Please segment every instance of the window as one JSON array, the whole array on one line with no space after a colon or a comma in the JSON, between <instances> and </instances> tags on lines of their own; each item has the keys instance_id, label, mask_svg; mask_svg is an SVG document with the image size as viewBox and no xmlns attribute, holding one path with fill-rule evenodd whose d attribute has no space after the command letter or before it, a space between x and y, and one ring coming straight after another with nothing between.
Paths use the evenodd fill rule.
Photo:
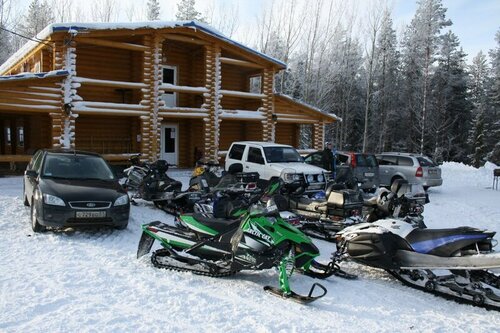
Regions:
<instances>
[{"instance_id":1,"label":"window","mask_svg":"<svg viewBox=\"0 0 500 333\"><path fill-rule=\"evenodd\" d=\"M37 171L35 172L39 173L42 160L43 160L43 153L42 151L38 151L34 156L32 161L32 165L30 167L31 169Z\"/></svg>"},{"instance_id":2,"label":"window","mask_svg":"<svg viewBox=\"0 0 500 333\"><path fill-rule=\"evenodd\" d=\"M373 155L357 154L356 157L357 166L364 167L377 167L378 165L376 159Z\"/></svg>"},{"instance_id":3,"label":"window","mask_svg":"<svg viewBox=\"0 0 500 333\"><path fill-rule=\"evenodd\" d=\"M5 127L5 135L6 143L7 145L11 145L11 132L10 127Z\"/></svg>"},{"instance_id":4,"label":"window","mask_svg":"<svg viewBox=\"0 0 500 333\"><path fill-rule=\"evenodd\" d=\"M19 147L23 147L24 145L24 128L22 127L17 127L17 144Z\"/></svg>"},{"instance_id":5,"label":"window","mask_svg":"<svg viewBox=\"0 0 500 333\"><path fill-rule=\"evenodd\" d=\"M261 81L262 83L262 78L259 74L259 76L256 76L250 77L249 86L249 92L251 93L255 93L259 94L262 93L262 86Z\"/></svg>"},{"instance_id":6,"label":"window","mask_svg":"<svg viewBox=\"0 0 500 333\"><path fill-rule=\"evenodd\" d=\"M393 156L382 156L378 158L378 161L379 165L397 165L397 157Z\"/></svg>"},{"instance_id":7,"label":"window","mask_svg":"<svg viewBox=\"0 0 500 333\"><path fill-rule=\"evenodd\" d=\"M430 158L422 156L423 157L417 157L418 163L419 161L420 166L425 167L435 167L436 165Z\"/></svg>"},{"instance_id":8,"label":"window","mask_svg":"<svg viewBox=\"0 0 500 333\"><path fill-rule=\"evenodd\" d=\"M401 166L413 166L413 162L412 158L406 157L402 157L400 156L398 160L398 165Z\"/></svg>"},{"instance_id":9,"label":"window","mask_svg":"<svg viewBox=\"0 0 500 333\"><path fill-rule=\"evenodd\" d=\"M265 164L264 159L262 155L261 150L258 148L250 147L248 153L247 161L252 163L261 164Z\"/></svg>"},{"instance_id":10,"label":"window","mask_svg":"<svg viewBox=\"0 0 500 333\"><path fill-rule=\"evenodd\" d=\"M245 147L244 145L234 144L236 145L233 145L229 153L229 158L232 159L241 160L243 156L243 154Z\"/></svg>"},{"instance_id":11,"label":"window","mask_svg":"<svg viewBox=\"0 0 500 333\"><path fill-rule=\"evenodd\" d=\"M295 149L291 147L265 147L264 150L266 158L268 163L276 163L297 162L303 162L303 160L299 153Z\"/></svg>"},{"instance_id":12,"label":"window","mask_svg":"<svg viewBox=\"0 0 500 333\"><path fill-rule=\"evenodd\" d=\"M168 84L177 85L177 68L174 66L163 66L162 71L162 83L164 84ZM175 107L176 105L176 93L172 92L165 92L161 97L167 107Z\"/></svg>"}]
</instances>

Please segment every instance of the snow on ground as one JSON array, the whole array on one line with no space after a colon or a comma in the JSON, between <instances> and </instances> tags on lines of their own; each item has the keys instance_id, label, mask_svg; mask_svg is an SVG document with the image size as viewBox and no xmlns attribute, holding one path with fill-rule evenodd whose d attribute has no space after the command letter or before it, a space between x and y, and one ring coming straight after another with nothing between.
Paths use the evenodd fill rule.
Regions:
<instances>
[{"instance_id":1,"label":"snow on ground","mask_svg":"<svg viewBox=\"0 0 500 333\"><path fill-rule=\"evenodd\" d=\"M262 290L265 285L278 285L278 276L275 270L239 273L229 278L211 278L153 268L146 256L139 260L135 258L142 223L158 220L173 222L172 217L146 203L133 207L128 230L118 231L103 229L92 231L79 231L69 234L51 231L35 235L31 230L28 210L22 203L22 177L0 178L0 332L157 332L163 331L186 332L274 332L395 331L484 332L499 331L500 317L498 313L442 299L404 286L382 271L351 263L346 264L346 269L359 275L359 280L351 281L333 277L321 282L328 290L328 294L318 302L305 306L272 296ZM427 225L432 228L466 225L482 227L500 231L500 191L491 190L492 164L478 170L461 164L447 163L442 166L444 185L430 190L430 201L424 213ZM291 283L293 290L304 294L315 280L304 276L292 276ZM323 241L317 241L324 262L334 250L334 245ZM189 178L188 171L172 171L171 176L186 183Z\"/></svg>"}]
</instances>

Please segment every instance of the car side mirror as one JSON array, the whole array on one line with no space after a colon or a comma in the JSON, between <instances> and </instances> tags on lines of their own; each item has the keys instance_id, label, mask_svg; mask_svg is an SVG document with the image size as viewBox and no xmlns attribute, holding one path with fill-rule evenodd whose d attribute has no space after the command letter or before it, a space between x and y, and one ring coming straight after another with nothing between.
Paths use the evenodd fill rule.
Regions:
<instances>
[{"instance_id":1,"label":"car side mirror","mask_svg":"<svg viewBox=\"0 0 500 333\"><path fill-rule=\"evenodd\" d=\"M25 175L31 178L36 178L38 177L38 173L34 170L26 170Z\"/></svg>"}]
</instances>

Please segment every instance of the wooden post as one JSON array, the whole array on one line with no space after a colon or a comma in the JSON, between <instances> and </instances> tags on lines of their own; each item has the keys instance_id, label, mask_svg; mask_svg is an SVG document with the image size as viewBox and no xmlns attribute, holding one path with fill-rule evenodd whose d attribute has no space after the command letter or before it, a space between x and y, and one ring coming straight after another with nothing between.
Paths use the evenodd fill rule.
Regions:
<instances>
[{"instance_id":1,"label":"wooden post","mask_svg":"<svg viewBox=\"0 0 500 333\"><path fill-rule=\"evenodd\" d=\"M52 125L52 146L55 148L66 148L75 149L75 129L77 114L72 111L72 102L77 101L82 99L77 94L77 89L79 85L73 81L73 77L76 76L76 42L72 41L68 43L67 41L58 41L55 43L53 59L54 70L65 70L69 72L61 87L62 102L60 112L51 113Z\"/></svg>"},{"instance_id":2,"label":"wooden post","mask_svg":"<svg viewBox=\"0 0 500 333\"><path fill-rule=\"evenodd\" d=\"M219 114L221 109L220 100L221 78L220 47L217 45L205 45L205 66L206 70L205 77L205 87L210 91L204 95L204 103L202 107L208 109L208 116L203 119L204 149L204 158L216 161L218 160L218 154L220 130L220 123Z\"/></svg>"},{"instance_id":3,"label":"wooden post","mask_svg":"<svg viewBox=\"0 0 500 333\"><path fill-rule=\"evenodd\" d=\"M320 122L318 123L314 123L313 126L313 148L317 150L321 150L325 147L323 147L325 138L324 137L325 124L324 122Z\"/></svg>"},{"instance_id":4,"label":"wooden post","mask_svg":"<svg viewBox=\"0 0 500 333\"><path fill-rule=\"evenodd\" d=\"M143 72L143 82L148 86L142 89L142 100L139 104L147 106L149 114L146 116L140 117L141 121L140 132L141 138L140 149L144 159L152 161L159 159L160 155L161 120L158 115L158 111L160 100L161 92L159 88L161 77L162 38L157 34L153 33L144 37L144 44L149 48L144 51Z\"/></svg>"},{"instance_id":5,"label":"wooden post","mask_svg":"<svg viewBox=\"0 0 500 333\"><path fill-rule=\"evenodd\" d=\"M262 92L265 96L263 99L261 110L265 116L265 120L262 121L263 128L262 137L262 141L275 142L275 119L273 119L274 111L274 72L272 68L267 68L263 70L262 85Z\"/></svg>"}]
</instances>

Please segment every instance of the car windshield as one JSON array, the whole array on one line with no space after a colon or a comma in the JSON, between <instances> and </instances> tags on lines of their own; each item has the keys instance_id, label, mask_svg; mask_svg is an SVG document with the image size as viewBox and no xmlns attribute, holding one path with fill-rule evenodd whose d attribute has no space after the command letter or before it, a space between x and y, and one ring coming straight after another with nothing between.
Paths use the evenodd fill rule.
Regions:
<instances>
[{"instance_id":1,"label":"car windshield","mask_svg":"<svg viewBox=\"0 0 500 333\"><path fill-rule=\"evenodd\" d=\"M100 156L72 154L48 154L46 157L43 169L42 176L46 177L66 179L86 179L109 180L115 179L113 172L111 170L105 161Z\"/></svg>"},{"instance_id":2,"label":"car windshield","mask_svg":"<svg viewBox=\"0 0 500 333\"><path fill-rule=\"evenodd\" d=\"M356 154L356 165L360 167L377 167L378 165L377 161L374 155L358 154Z\"/></svg>"},{"instance_id":3,"label":"car windshield","mask_svg":"<svg viewBox=\"0 0 500 333\"><path fill-rule=\"evenodd\" d=\"M427 157L422 156L418 156L420 157L417 157L418 163L419 161L420 166L425 167L433 167L437 165L432 161L432 160Z\"/></svg>"},{"instance_id":4,"label":"car windshield","mask_svg":"<svg viewBox=\"0 0 500 333\"><path fill-rule=\"evenodd\" d=\"M303 162L303 159L297 151L292 147L265 147L264 150L265 156L268 163L299 162Z\"/></svg>"}]
</instances>

